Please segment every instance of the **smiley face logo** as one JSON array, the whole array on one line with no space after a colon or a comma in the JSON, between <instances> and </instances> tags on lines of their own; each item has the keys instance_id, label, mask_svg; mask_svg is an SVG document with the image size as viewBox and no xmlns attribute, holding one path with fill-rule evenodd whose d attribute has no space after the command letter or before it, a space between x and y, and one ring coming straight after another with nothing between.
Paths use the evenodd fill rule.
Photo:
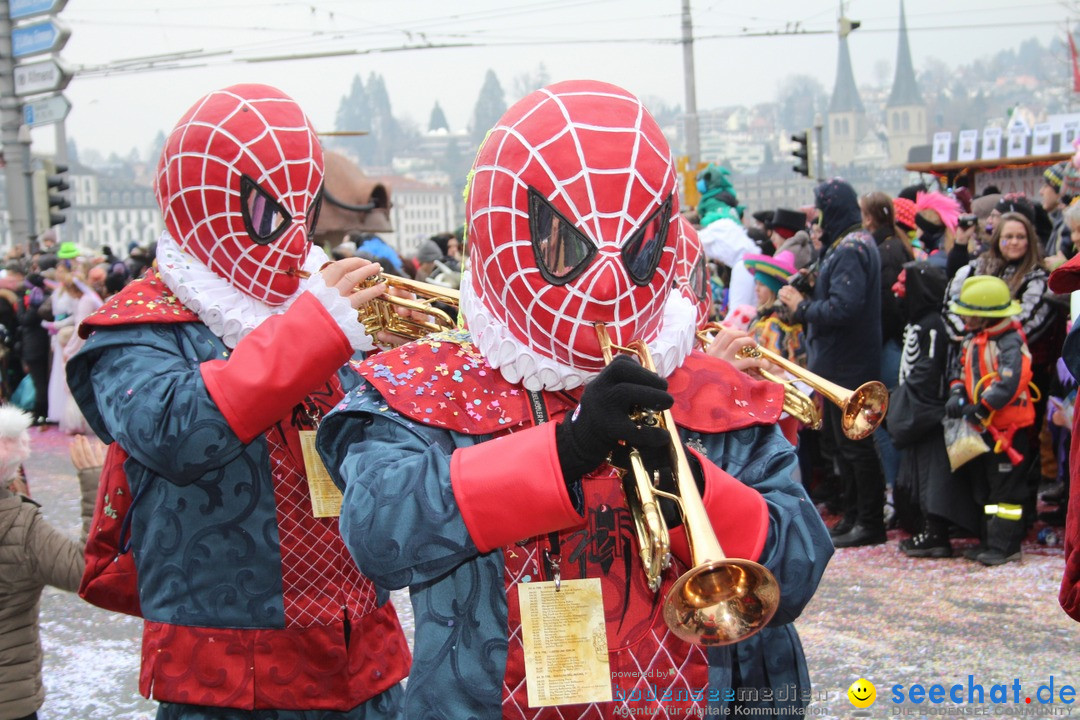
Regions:
<instances>
[{"instance_id":1,"label":"smiley face logo","mask_svg":"<svg viewBox=\"0 0 1080 720\"><path fill-rule=\"evenodd\" d=\"M876 700L876 689L874 685L865 679L860 678L851 685L847 692L848 697L853 706L857 708L866 708L871 706Z\"/></svg>"}]
</instances>

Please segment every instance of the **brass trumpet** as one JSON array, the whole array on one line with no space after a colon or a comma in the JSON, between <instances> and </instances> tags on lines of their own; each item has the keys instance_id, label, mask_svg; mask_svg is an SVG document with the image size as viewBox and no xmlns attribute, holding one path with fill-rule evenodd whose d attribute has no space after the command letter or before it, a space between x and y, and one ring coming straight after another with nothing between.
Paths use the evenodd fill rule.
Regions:
<instances>
[{"instance_id":1,"label":"brass trumpet","mask_svg":"<svg viewBox=\"0 0 1080 720\"><path fill-rule=\"evenodd\" d=\"M448 313L433 305L437 302L458 308L461 294L455 289L391 275L377 275L362 283L359 288L371 287L379 283L387 283L388 289L386 293L359 308L357 314L367 333L373 337L384 330L397 335L416 339L431 333L454 329L455 321ZM405 291L414 297L402 297L393 293L395 289Z\"/></svg>"},{"instance_id":2,"label":"brass trumpet","mask_svg":"<svg viewBox=\"0 0 1080 720\"><path fill-rule=\"evenodd\" d=\"M775 613L779 602L779 586L771 571L751 560L726 558L714 533L687 459L670 410L661 412L642 410L633 415L643 423L654 421L668 432L670 459L677 492L667 493L656 488L657 477L650 478L637 450L630 450L633 485L624 480L624 491L628 486L627 501L634 519L648 584L654 591L659 588L662 571L669 566L669 535L656 497L668 498L677 504L682 515L693 567L677 579L666 595L663 606L664 619L673 633L687 642L708 646L731 644L746 639L764 627ZM655 366L645 343L639 339L624 347L613 344L603 323L595 326L604 360L610 364L614 351L626 352L636 356L646 368L655 372Z\"/></svg>"},{"instance_id":3,"label":"brass trumpet","mask_svg":"<svg viewBox=\"0 0 1080 720\"><path fill-rule=\"evenodd\" d=\"M367 333L374 338L378 332L385 331L401 336L417 339L428 334L453 329L455 325L454 319L442 309L434 307L434 303L441 303L457 308L460 304L460 292L456 289L423 282L400 276L380 274L368 279L356 287L358 291L384 282L388 287L387 292L358 309L357 314ZM313 274L307 271L291 268L282 273L306 279ZM412 297L402 297L389 291L396 289L410 293ZM426 320L416 316L427 316Z\"/></svg>"},{"instance_id":4,"label":"brass trumpet","mask_svg":"<svg viewBox=\"0 0 1080 720\"><path fill-rule=\"evenodd\" d=\"M841 425L845 436L853 440L860 440L872 434L882 422L888 409L889 397L888 391L883 384L877 381L870 381L851 391L825 379L759 345L743 347L738 353L744 357L764 357L804 382L818 392L827 400L840 408L842 412ZM787 409L787 394L785 390L785 409Z\"/></svg>"},{"instance_id":5,"label":"brass trumpet","mask_svg":"<svg viewBox=\"0 0 1080 720\"><path fill-rule=\"evenodd\" d=\"M817 406L811 398L794 385L791 381L782 379L773 374L763 370L756 370L765 380L778 383L784 386L783 410L804 424L816 430L821 428L822 418ZM711 322L697 332L697 337L702 350L706 348L711 340L709 332L724 332L723 328L719 323ZM743 358L753 356L743 350L738 351Z\"/></svg>"}]
</instances>

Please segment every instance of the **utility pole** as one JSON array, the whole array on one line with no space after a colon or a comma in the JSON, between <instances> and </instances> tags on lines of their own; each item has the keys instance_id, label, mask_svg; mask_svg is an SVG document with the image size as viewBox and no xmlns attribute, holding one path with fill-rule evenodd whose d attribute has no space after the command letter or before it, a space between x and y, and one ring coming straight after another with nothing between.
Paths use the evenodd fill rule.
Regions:
<instances>
[{"instance_id":1,"label":"utility pole","mask_svg":"<svg viewBox=\"0 0 1080 720\"><path fill-rule=\"evenodd\" d=\"M0 0L0 143L3 147L3 156L7 193L9 228L13 244L26 243L28 248L34 239L33 228L33 208L31 188L30 145L29 129L23 124L22 100L15 95L14 63L12 49L12 24L7 0Z\"/></svg>"},{"instance_id":2,"label":"utility pole","mask_svg":"<svg viewBox=\"0 0 1080 720\"><path fill-rule=\"evenodd\" d=\"M698 120L696 101L696 93L693 44L693 32L690 5L690 0L682 0L682 35L684 74L685 98L686 109L685 114L686 150L689 168L696 168L700 160L700 146Z\"/></svg>"}]
</instances>

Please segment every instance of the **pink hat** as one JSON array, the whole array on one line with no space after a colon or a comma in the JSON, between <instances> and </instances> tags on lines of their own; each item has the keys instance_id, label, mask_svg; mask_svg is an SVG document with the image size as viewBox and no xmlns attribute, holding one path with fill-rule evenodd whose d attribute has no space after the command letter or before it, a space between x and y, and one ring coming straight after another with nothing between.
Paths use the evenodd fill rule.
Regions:
<instances>
[{"instance_id":1,"label":"pink hat","mask_svg":"<svg viewBox=\"0 0 1080 720\"><path fill-rule=\"evenodd\" d=\"M789 277L797 272L794 254L788 250L783 250L773 256L758 254L746 254L742 257L747 270L752 274L761 273L780 279L785 283Z\"/></svg>"}]
</instances>

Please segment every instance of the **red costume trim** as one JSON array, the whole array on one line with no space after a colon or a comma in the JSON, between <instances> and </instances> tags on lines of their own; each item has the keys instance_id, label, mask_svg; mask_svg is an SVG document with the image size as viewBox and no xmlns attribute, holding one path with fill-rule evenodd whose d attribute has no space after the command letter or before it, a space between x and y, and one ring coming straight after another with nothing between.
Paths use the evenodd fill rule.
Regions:
<instances>
[{"instance_id":1,"label":"red costume trim","mask_svg":"<svg viewBox=\"0 0 1080 720\"><path fill-rule=\"evenodd\" d=\"M302 293L285 313L270 317L240 341L228 360L213 360L200 364L200 372L211 397L241 441L247 443L259 436L305 398L311 388L313 378L331 377L352 356L352 349L344 333L321 303L308 293ZM281 337L302 340L306 351L296 354L281 352Z\"/></svg>"},{"instance_id":2,"label":"red costume trim","mask_svg":"<svg viewBox=\"0 0 1080 720\"><path fill-rule=\"evenodd\" d=\"M539 534L565 529L581 524L583 520L570 501L559 463L555 441L555 423L548 423L455 451L451 458L450 477L455 497L471 537L481 552L487 552ZM507 472L506 460L511 457L518 472Z\"/></svg>"},{"instance_id":3,"label":"red costume trim","mask_svg":"<svg viewBox=\"0 0 1080 720\"><path fill-rule=\"evenodd\" d=\"M98 327L151 323L157 324L199 322L198 316L182 304L163 281L157 271L153 270L141 278L130 283L85 319L78 329L80 336L85 339Z\"/></svg>"},{"instance_id":4,"label":"red costume trim","mask_svg":"<svg viewBox=\"0 0 1080 720\"><path fill-rule=\"evenodd\" d=\"M144 630L140 693L159 701L247 709L310 710L348 711L397 684L408 672L411 656L391 603L362 618L352 629L353 641L346 645L344 623L321 627L274 629L209 628L172 625L147 621Z\"/></svg>"},{"instance_id":5,"label":"red costume trim","mask_svg":"<svg viewBox=\"0 0 1080 720\"><path fill-rule=\"evenodd\" d=\"M725 556L758 561L767 539L769 524L768 507L762 495L719 468L697 451L688 449L698 460L705 477L705 490L702 500L716 536ZM680 525L670 530L670 544L672 553L688 566L692 565L684 526Z\"/></svg>"},{"instance_id":6,"label":"red costume trim","mask_svg":"<svg viewBox=\"0 0 1080 720\"><path fill-rule=\"evenodd\" d=\"M1059 594L1059 603L1065 612L1080 623L1080 464L1077 460L1080 456L1080 395L1074 405L1074 415L1071 442L1071 451L1070 476L1071 480L1064 536L1064 548L1065 568Z\"/></svg>"}]
</instances>

